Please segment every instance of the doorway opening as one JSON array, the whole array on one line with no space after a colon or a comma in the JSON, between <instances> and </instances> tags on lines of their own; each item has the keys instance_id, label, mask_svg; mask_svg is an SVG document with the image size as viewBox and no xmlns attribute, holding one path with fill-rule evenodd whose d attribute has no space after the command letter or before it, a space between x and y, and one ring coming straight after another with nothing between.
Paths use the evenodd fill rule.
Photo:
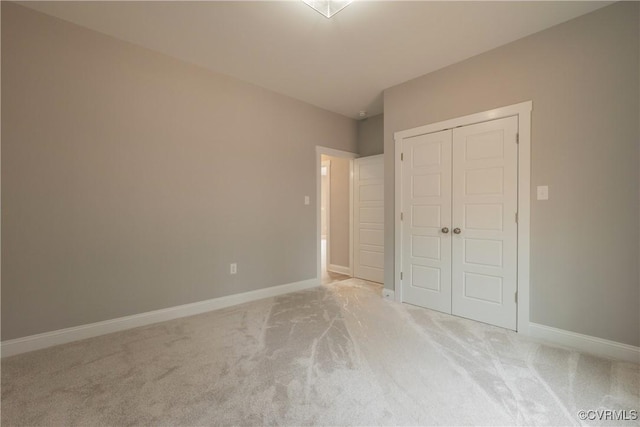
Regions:
<instances>
[{"instance_id":1,"label":"doorway opening","mask_svg":"<svg viewBox=\"0 0 640 427\"><path fill-rule=\"evenodd\" d=\"M317 208L317 276L322 284L326 284L350 278L353 274L353 259L352 227L353 205L352 197L353 191L353 161L357 156L356 154L322 147L316 147Z\"/></svg>"},{"instance_id":2,"label":"doorway opening","mask_svg":"<svg viewBox=\"0 0 640 427\"><path fill-rule=\"evenodd\" d=\"M321 224L321 279L323 284L331 281L330 273L327 268L328 264L330 244L329 246L328 241L330 237L330 208L331 174L331 161L328 156L322 155L321 160L321 192L320 196L321 200L320 206Z\"/></svg>"}]
</instances>

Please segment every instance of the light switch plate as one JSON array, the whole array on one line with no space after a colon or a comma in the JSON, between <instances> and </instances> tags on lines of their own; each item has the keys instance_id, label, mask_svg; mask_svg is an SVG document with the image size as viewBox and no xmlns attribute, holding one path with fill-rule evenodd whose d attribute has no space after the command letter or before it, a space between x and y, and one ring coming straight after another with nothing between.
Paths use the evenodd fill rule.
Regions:
<instances>
[{"instance_id":1,"label":"light switch plate","mask_svg":"<svg viewBox=\"0 0 640 427\"><path fill-rule=\"evenodd\" d=\"M305 196L304 200L304 204L307 205L311 204L310 203L310 198L309 196Z\"/></svg>"},{"instance_id":2,"label":"light switch plate","mask_svg":"<svg viewBox=\"0 0 640 427\"><path fill-rule=\"evenodd\" d=\"M548 186L537 186L537 200L548 200L549 198L549 193Z\"/></svg>"}]
</instances>

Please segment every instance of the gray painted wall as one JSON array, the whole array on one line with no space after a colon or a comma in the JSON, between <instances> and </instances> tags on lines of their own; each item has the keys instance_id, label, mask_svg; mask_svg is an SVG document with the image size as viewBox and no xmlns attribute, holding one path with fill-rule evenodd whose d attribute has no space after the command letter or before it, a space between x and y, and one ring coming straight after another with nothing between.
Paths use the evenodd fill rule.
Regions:
<instances>
[{"instance_id":1,"label":"gray painted wall","mask_svg":"<svg viewBox=\"0 0 640 427\"><path fill-rule=\"evenodd\" d=\"M358 121L358 127L357 142L358 154L362 157L383 154L384 150L384 114L379 114L363 120Z\"/></svg>"},{"instance_id":2,"label":"gray painted wall","mask_svg":"<svg viewBox=\"0 0 640 427\"><path fill-rule=\"evenodd\" d=\"M349 268L350 212L350 160L345 158L327 157L331 162L330 217L329 230L330 236L329 241L330 247L328 264L332 264Z\"/></svg>"},{"instance_id":3,"label":"gray painted wall","mask_svg":"<svg viewBox=\"0 0 640 427\"><path fill-rule=\"evenodd\" d=\"M639 225L639 97L640 74L639 61L639 3L621 2L438 71L386 90L384 98L385 158L386 183L385 286L392 288L394 271L394 132L528 100L533 100L532 129L532 191L538 185L550 185L550 201L531 201L531 321L541 324L637 346L640 342Z\"/></svg>"},{"instance_id":4,"label":"gray painted wall","mask_svg":"<svg viewBox=\"0 0 640 427\"><path fill-rule=\"evenodd\" d=\"M316 276L315 145L321 145L356 152L356 121L117 40L2 1L2 340L9 339L311 278ZM238 275L228 275L230 262L238 262ZM304 196L309 195L313 203L305 207Z\"/></svg>"}]
</instances>

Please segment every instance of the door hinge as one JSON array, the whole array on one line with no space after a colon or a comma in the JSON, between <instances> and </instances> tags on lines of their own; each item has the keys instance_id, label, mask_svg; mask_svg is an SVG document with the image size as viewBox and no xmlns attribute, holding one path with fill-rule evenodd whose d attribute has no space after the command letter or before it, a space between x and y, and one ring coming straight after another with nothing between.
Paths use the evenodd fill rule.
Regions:
<instances>
[{"instance_id":1,"label":"door hinge","mask_svg":"<svg viewBox=\"0 0 640 427\"><path fill-rule=\"evenodd\" d=\"M404 153L401 153L401 161L403 161L404 157Z\"/></svg>"},{"instance_id":2,"label":"door hinge","mask_svg":"<svg viewBox=\"0 0 640 427\"><path fill-rule=\"evenodd\" d=\"M518 301L518 293L516 290L515 295L515 303L519 302Z\"/></svg>"},{"instance_id":3,"label":"door hinge","mask_svg":"<svg viewBox=\"0 0 640 427\"><path fill-rule=\"evenodd\" d=\"M400 279L403 280L403 272L401 272L400 275Z\"/></svg>"},{"instance_id":4,"label":"door hinge","mask_svg":"<svg viewBox=\"0 0 640 427\"><path fill-rule=\"evenodd\" d=\"M515 221L517 224L519 220L518 213L517 211L515 214Z\"/></svg>"},{"instance_id":5,"label":"door hinge","mask_svg":"<svg viewBox=\"0 0 640 427\"><path fill-rule=\"evenodd\" d=\"M516 142L518 145L519 141L519 133L516 133Z\"/></svg>"},{"instance_id":6,"label":"door hinge","mask_svg":"<svg viewBox=\"0 0 640 427\"><path fill-rule=\"evenodd\" d=\"M400 216L400 220L403 221L403 214L401 211Z\"/></svg>"}]
</instances>

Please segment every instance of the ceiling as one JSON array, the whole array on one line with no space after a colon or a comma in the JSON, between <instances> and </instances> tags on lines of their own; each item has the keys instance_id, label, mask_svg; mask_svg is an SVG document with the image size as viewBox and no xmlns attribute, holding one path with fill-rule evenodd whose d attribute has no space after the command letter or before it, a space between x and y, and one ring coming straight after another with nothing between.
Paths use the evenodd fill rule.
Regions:
<instances>
[{"instance_id":1,"label":"ceiling","mask_svg":"<svg viewBox=\"0 0 640 427\"><path fill-rule=\"evenodd\" d=\"M576 1L490 2L372 1L357 0L329 20L298 0L287 1L166 1L112 2L90 1L68 2L24 2L20 4L115 37L272 90L349 117L357 118L359 110L366 110L369 116L382 113L382 91L387 88L449 65L605 6L611 2Z\"/></svg>"}]
</instances>

